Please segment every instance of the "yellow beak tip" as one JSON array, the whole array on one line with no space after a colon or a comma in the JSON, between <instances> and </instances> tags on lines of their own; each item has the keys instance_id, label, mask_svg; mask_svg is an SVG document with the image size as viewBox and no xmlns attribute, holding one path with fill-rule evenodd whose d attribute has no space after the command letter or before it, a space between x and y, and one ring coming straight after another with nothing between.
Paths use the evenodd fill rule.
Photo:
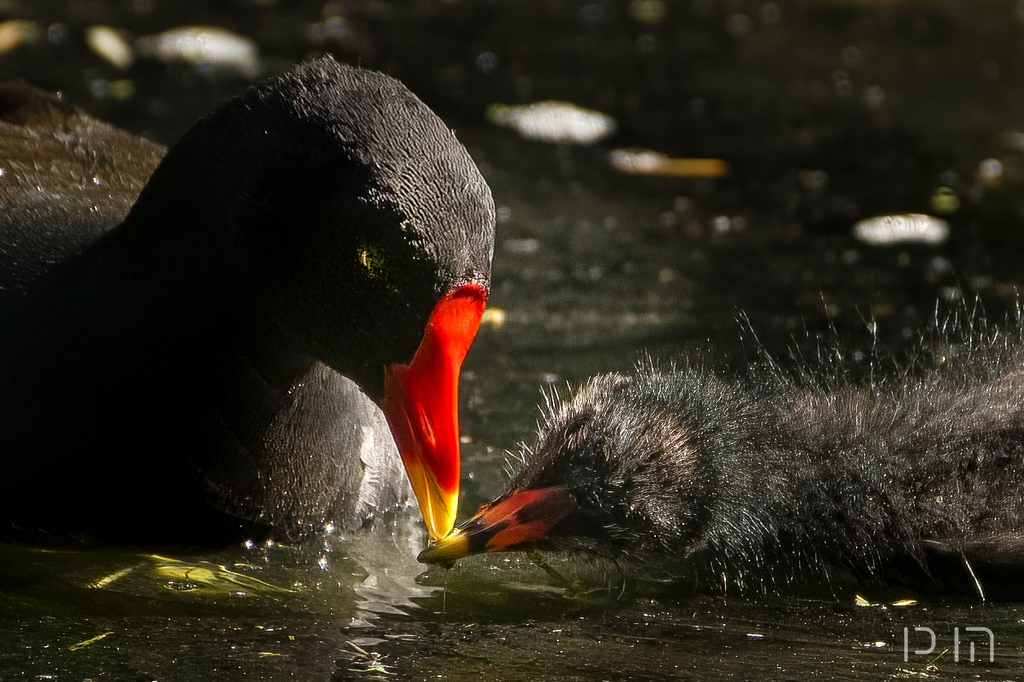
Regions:
<instances>
[{"instance_id":1,"label":"yellow beak tip","mask_svg":"<svg viewBox=\"0 0 1024 682\"><path fill-rule=\"evenodd\" d=\"M417 560L421 563L437 565L447 568L451 568L457 560L469 555L469 544L467 538L457 530L443 538L436 540L418 555Z\"/></svg>"},{"instance_id":2,"label":"yellow beak tip","mask_svg":"<svg viewBox=\"0 0 1024 682\"><path fill-rule=\"evenodd\" d=\"M450 535L453 530L457 512L457 496L449 496L434 496L430 501L429 509L424 511L423 515L431 540L439 541Z\"/></svg>"},{"instance_id":3,"label":"yellow beak tip","mask_svg":"<svg viewBox=\"0 0 1024 682\"><path fill-rule=\"evenodd\" d=\"M457 514L459 492L457 486L454 491L445 491L441 489L431 471L418 462L406 462L406 469L425 524L431 539L437 541L451 533Z\"/></svg>"}]
</instances>

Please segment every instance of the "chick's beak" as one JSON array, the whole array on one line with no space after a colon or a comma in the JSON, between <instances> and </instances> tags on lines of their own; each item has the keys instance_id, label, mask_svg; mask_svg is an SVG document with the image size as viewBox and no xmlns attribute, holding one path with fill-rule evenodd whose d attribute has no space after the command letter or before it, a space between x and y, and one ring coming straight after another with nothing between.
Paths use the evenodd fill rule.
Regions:
<instances>
[{"instance_id":1,"label":"chick's beak","mask_svg":"<svg viewBox=\"0 0 1024 682\"><path fill-rule=\"evenodd\" d=\"M576 509L576 501L566 487L558 486L546 488L518 491L487 504L472 518L451 534L434 542L417 557L419 562L450 567L460 558L479 553L530 549L540 540L544 539L555 525Z\"/></svg>"},{"instance_id":2,"label":"chick's beak","mask_svg":"<svg viewBox=\"0 0 1024 682\"><path fill-rule=\"evenodd\" d=\"M486 300L486 290L478 283L465 283L453 290L438 302L430 316L419 348L408 365L390 365L385 370L385 389L381 407L387 418L431 537L436 540L451 532L456 517L460 482L460 454L458 420L458 382L463 360L478 329Z\"/></svg>"}]
</instances>

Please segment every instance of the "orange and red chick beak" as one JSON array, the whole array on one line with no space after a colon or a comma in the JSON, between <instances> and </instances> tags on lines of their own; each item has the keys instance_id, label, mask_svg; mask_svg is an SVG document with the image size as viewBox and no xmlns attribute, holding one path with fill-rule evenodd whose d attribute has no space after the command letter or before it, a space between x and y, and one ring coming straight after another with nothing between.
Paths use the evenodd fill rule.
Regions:
<instances>
[{"instance_id":1,"label":"orange and red chick beak","mask_svg":"<svg viewBox=\"0 0 1024 682\"><path fill-rule=\"evenodd\" d=\"M384 397L380 404L393 434L431 538L442 538L452 530L457 512L460 478L460 452L458 418L458 384L462 363L479 327L486 299L485 288L477 283L466 283L451 291L437 303L428 320L420 346L409 365L391 365L386 368Z\"/></svg>"},{"instance_id":2,"label":"orange and red chick beak","mask_svg":"<svg viewBox=\"0 0 1024 682\"><path fill-rule=\"evenodd\" d=\"M577 507L577 503L567 488L560 486L546 488L516 491L482 507L476 515L448 536L438 539L417 557L420 562L450 567L459 559L473 554L531 549L540 541L546 538L553 527L572 513Z\"/></svg>"}]
</instances>

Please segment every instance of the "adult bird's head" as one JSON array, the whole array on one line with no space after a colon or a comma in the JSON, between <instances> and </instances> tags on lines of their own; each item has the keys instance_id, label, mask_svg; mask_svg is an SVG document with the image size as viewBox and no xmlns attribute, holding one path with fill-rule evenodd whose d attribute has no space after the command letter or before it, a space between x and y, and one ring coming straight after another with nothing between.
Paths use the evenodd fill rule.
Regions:
<instances>
[{"instance_id":1,"label":"adult bird's head","mask_svg":"<svg viewBox=\"0 0 1024 682\"><path fill-rule=\"evenodd\" d=\"M184 216L200 213L218 218L180 227L212 259L221 258L219 286L233 288L234 298L246 300L254 319L308 357L320 361L356 382L385 412L432 537L448 534L455 519L459 483L458 382L462 361L477 330L488 293L494 237L494 210L490 191L468 153L438 117L399 82L381 74L341 65L324 57L242 93L199 123L171 150L133 209L133 214L175 203L151 194L174 191L178 203L191 202ZM208 188L229 185L237 189L219 195ZM190 164L189 154L203 154L203 164ZM159 182L161 174L176 174L172 182ZM209 225L229 225L213 235Z\"/></svg>"}]
</instances>

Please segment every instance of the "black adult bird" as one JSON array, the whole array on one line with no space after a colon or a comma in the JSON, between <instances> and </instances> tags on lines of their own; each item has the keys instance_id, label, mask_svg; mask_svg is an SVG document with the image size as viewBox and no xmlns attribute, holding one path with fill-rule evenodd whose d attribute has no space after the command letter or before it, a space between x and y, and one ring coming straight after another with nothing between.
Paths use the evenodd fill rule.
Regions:
<instances>
[{"instance_id":1,"label":"black adult bird","mask_svg":"<svg viewBox=\"0 0 1024 682\"><path fill-rule=\"evenodd\" d=\"M836 378L824 379L807 370L786 375L777 368L753 371L746 378L727 378L700 364L662 370L647 362L632 376L609 374L590 378L565 401L552 403L522 469L504 493L448 537L422 553L421 562L447 564L473 553L526 549L579 550L612 556L661 557L732 585L783 584L843 566L861 577L950 590L1020 595L1019 576L1024 564L1024 346L997 333L984 342L977 333L970 344L951 346L931 366L866 383Z\"/></svg>"},{"instance_id":2,"label":"black adult bird","mask_svg":"<svg viewBox=\"0 0 1024 682\"><path fill-rule=\"evenodd\" d=\"M445 535L453 525L459 480L457 386L461 363L478 327L489 284L494 207L486 183L455 136L426 106L394 79L322 58L251 88L202 119L168 151L88 117L59 98L19 84L0 87L0 521L9 526L59 532L85 531L98 538L213 543L255 532L292 540L329 522L352 528L401 501L407 490L391 432L432 536Z\"/></svg>"}]
</instances>

